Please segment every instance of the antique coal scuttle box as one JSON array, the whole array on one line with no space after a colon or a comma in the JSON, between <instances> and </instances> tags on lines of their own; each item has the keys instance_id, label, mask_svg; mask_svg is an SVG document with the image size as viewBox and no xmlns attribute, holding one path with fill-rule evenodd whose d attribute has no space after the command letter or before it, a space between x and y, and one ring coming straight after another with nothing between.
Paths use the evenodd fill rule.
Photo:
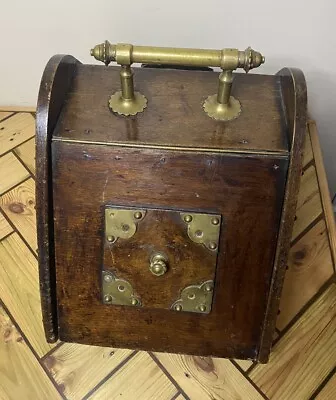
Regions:
<instances>
[{"instance_id":1,"label":"antique coal scuttle box","mask_svg":"<svg viewBox=\"0 0 336 400\"><path fill-rule=\"evenodd\" d=\"M92 50L90 54L107 65L84 65L70 55L56 55L48 62L41 83L37 111L37 213L40 281L44 327L48 342L60 340L87 344L222 357L268 361L295 214L306 120L306 89L304 76L300 70L284 68L275 75L232 73L241 67L247 72L265 62L263 55L249 48L244 51L233 49L207 50L147 47L124 44L112 45L107 41ZM131 69L131 63L143 63L142 67ZM111 61L116 61L120 66L107 67Z\"/></svg>"}]
</instances>

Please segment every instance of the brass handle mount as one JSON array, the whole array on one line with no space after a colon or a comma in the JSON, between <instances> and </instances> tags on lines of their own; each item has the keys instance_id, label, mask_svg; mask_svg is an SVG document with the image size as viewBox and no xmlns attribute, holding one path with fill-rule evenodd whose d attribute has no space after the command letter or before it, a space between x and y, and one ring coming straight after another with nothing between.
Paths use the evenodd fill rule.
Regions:
<instances>
[{"instance_id":1,"label":"brass handle mount","mask_svg":"<svg viewBox=\"0 0 336 400\"><path fill-rule=\"evenodd\" d=\"M130 44L112 44L106 41L104 43L96 45L91 51L91 55L96 59L103 62L108 66L110 62L114 61L121 65L120 79L121 83L121 90L112 95L109 102L110 109L115 112L122 115L134 115L144 110L147 105L147 99L140 93L134 92L133 73L130 66L134 62L138 63L192 66L201 67L220 67L222 71L219 76L218 94L211 95L205 100L203 107L206 113L213 119L227 121L238 117L241 111L241 107L240 102L231 95L231 90L233 79L233 70L240 68L244 69L246 73L250 70L258 67L265 62L264 56L260 53L254 50L249 47L243 51L228 48L220 50L177 48L138 46L134 46Z\"/></svg>"}]
</instances>

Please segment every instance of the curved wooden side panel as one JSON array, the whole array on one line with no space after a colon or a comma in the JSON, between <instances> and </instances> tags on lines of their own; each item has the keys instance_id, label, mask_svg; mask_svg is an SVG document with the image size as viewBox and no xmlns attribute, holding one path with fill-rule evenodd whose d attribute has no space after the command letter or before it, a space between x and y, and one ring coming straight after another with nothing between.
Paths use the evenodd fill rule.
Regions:
<instances>
[{"instance_id":1,"label":"curved wooden side panel","mask_svg":"<svg viewBox=\"0 0 336 400\"><path fill-rule=\"evenodd\" d=\"M54 257L53 224L53 216L51 160L51 144L52 134L67 93L71 84L72 78L76 70L76 66L80 62L71 56L65 55L56 55L50 59L44 71L42 78L38 97L36 119L36 202L37 224L38 256L41 302L44 328L47 341L51 343L57 341L58 335L55 270Z\"/></svg>"},{"instance_id":2,"label":"curved wooden side panel","mask_svg":"<svg viewBox=\"0 0 336 400\"><path fill-rule=\"evenodd\" d=\"M274 267L272 275L264 324L261 337L259 352L257 360L263 363L267 362L269 357L280 299L285 274L296 210L302 166L302 159L307 120L307 91L305 77L301 70L293 68L284 68L276 74L280 76L281 87L280 89L284 111L287 120L288 140L290 148L290 157L283 205L279 229L277 248L274 263Z\"/></svg>"}]
</instances>

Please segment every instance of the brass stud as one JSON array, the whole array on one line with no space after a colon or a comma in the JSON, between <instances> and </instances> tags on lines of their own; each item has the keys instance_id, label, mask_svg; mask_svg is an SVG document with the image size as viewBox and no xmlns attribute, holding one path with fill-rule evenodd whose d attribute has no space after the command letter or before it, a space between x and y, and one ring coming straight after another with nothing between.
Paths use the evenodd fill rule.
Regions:
<instances>
[{"instance_id":1,"label":"brass stud","mask_svg":"<svg viewBox=\"0 0 336 400\"><path fill-rule=\"evenodd\" d=\"M206 306L203 304L202 303L199 307L199 309L201 312L205 312L206 310Z\"/></svg>"},{"instance_id":2,"label":"brass stud","mask_svg":"<svg viewBox=\"0 0 336 400\"><path fill-rule=\"evenodd\" d=\"M112 296L110 295L105 295L104 297L104 301L107 302L111 302L112 300Z\"/></svg>"},{"instance_id":3,"label":"brass stud","mask_svg":"<svg viewBox=\"0 0 336 400\"><path fill-rule=\"evenodd\" d=\"M212 250L216 249L217 248L217 244L214 242L210 242L209 244L209 248Z\"/></svg>"},{"instance_id":4,"label":"brass stud","mask_svg":"<svg viewBox=\"0 0 336 400\"><path fill-rule=\"evenodd\" d=\"M108 235L107 237L107 241L110 242L114 242L115 241L115 237L111 235Z\"/></svg>"},{"instance_id":5,"label":"brass stud","mask_svg":"<svg viewBox=\"0 0 336 400\"><path fill-rule=\"evenodd\" d=\"M206 284L204 288L206 292L212 292L213 289L211 284Z\"/></svg>"},{"instance_id":6,"label":"brass stud","mask_svg":"<svg viewBox=\"0 0 336 400\"><path fill-rule=\"evenodd\" d=\"M111 275L107 274L105 274L104 277L104 281L110 283L108 282L112 282L113 279Z\"/></svg>"},{"instance_id":7,"label":"brass stud","mask_svg":"<svg viewBox=\"0 0 336 400\"><path fill-rule=\"evenodd\" d=\"M203 236L203 232L201 230L197 230L195 233L195 235L196 237L201 238Z\"/></svg>"},{"instance_id":8,"label":"brass stud","mask_svg":"<svg viewBox=\"0 0 336 400\"><path fill-rule=\"evenodd\" d=\"M184 216L184 220L186 223L190 223L192 220L192 216L190 215L186 215Z\"/></svg>"},{"instance_id":9,"label":"brass stud","mask_svg":"<svg viewBox=\"0 0 336 400\"><path fill-rule=\"evenodd\" d=\"M138 211L134 213L134 218L137 219L141 219L142 217L142 213L139 211Z\"/></svg>"},{"instance_id":10,"label":"brass stud","mask_svg":"<svg viewBox=\"0 0 336 400\"><path fill-rule=\"evenodd\" d=\"M211 223L214 225L218 225L219 223L219 219L217 217L213 217L211 220Z\"/></svg>"},{"instance_id":11,"label":"brass stud","mask_svg":"<svg viewBox=\"0 0 336 400\"><path fill-rule=\"evenodd\" d=\"M138 305L138 300L135 298L133 298L131 302L132 305L134 306Z\"/></svg>"},{"instance_id":12,"label":"brass stud","mask_svg":"<svg viewBox=\"0 0 336 400\"><path fill-rule=\"evenodd\" d=\"M51 334L49 338L50 338L52 344L53 341L56 341L56 336L53 334Z\"/></svg>"},{"instance_id":13,"label":"brass stud","mask_svg":"<svg viewBox=\"0 0 336 400\"><path fill-rule=\"evenodd\" d=\"M182 311L182 305L178 304L177 305L176 304L174 308L175 310L176 311Z\"/></svg>"}]
</instances>

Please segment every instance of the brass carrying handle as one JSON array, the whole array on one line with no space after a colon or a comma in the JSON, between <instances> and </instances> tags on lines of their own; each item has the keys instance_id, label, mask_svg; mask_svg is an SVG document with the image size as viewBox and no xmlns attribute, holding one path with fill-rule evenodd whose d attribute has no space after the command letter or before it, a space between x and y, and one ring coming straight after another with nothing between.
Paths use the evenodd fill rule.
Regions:
<instances>
[{"instance_id":1,"label":"brass carrying handle","mask_svg":"<svg viewBox=\"0 0 336 400\"><path fill-rule=\"evenodd\" d=\"M217 94L209 96L204 103L203 107L206 113L212 118L225 121L237 118L241 111L240 102L230 95L233 79L233 69L242 68L247 72L252 69L258 67L265 62L265 58L260 53L255 51L249 47L243 51L236 49L225 49L219 50L179 48L136 46L129 44L112 44L106 41L104 43L96 45L91 51L91 55L98 60L104 62L107 66L111 61L115 61L122 66L120 75L121 85L121 90L111 96L109 103L111 110L122 115L134 115L144 110L147 105L147 99L140 93L134 92L133 73L130 67L133 62L151 64L178 65L200 67L219 67L223 70L219 76L219 84Z\"/></svg>"}]
</instances>

